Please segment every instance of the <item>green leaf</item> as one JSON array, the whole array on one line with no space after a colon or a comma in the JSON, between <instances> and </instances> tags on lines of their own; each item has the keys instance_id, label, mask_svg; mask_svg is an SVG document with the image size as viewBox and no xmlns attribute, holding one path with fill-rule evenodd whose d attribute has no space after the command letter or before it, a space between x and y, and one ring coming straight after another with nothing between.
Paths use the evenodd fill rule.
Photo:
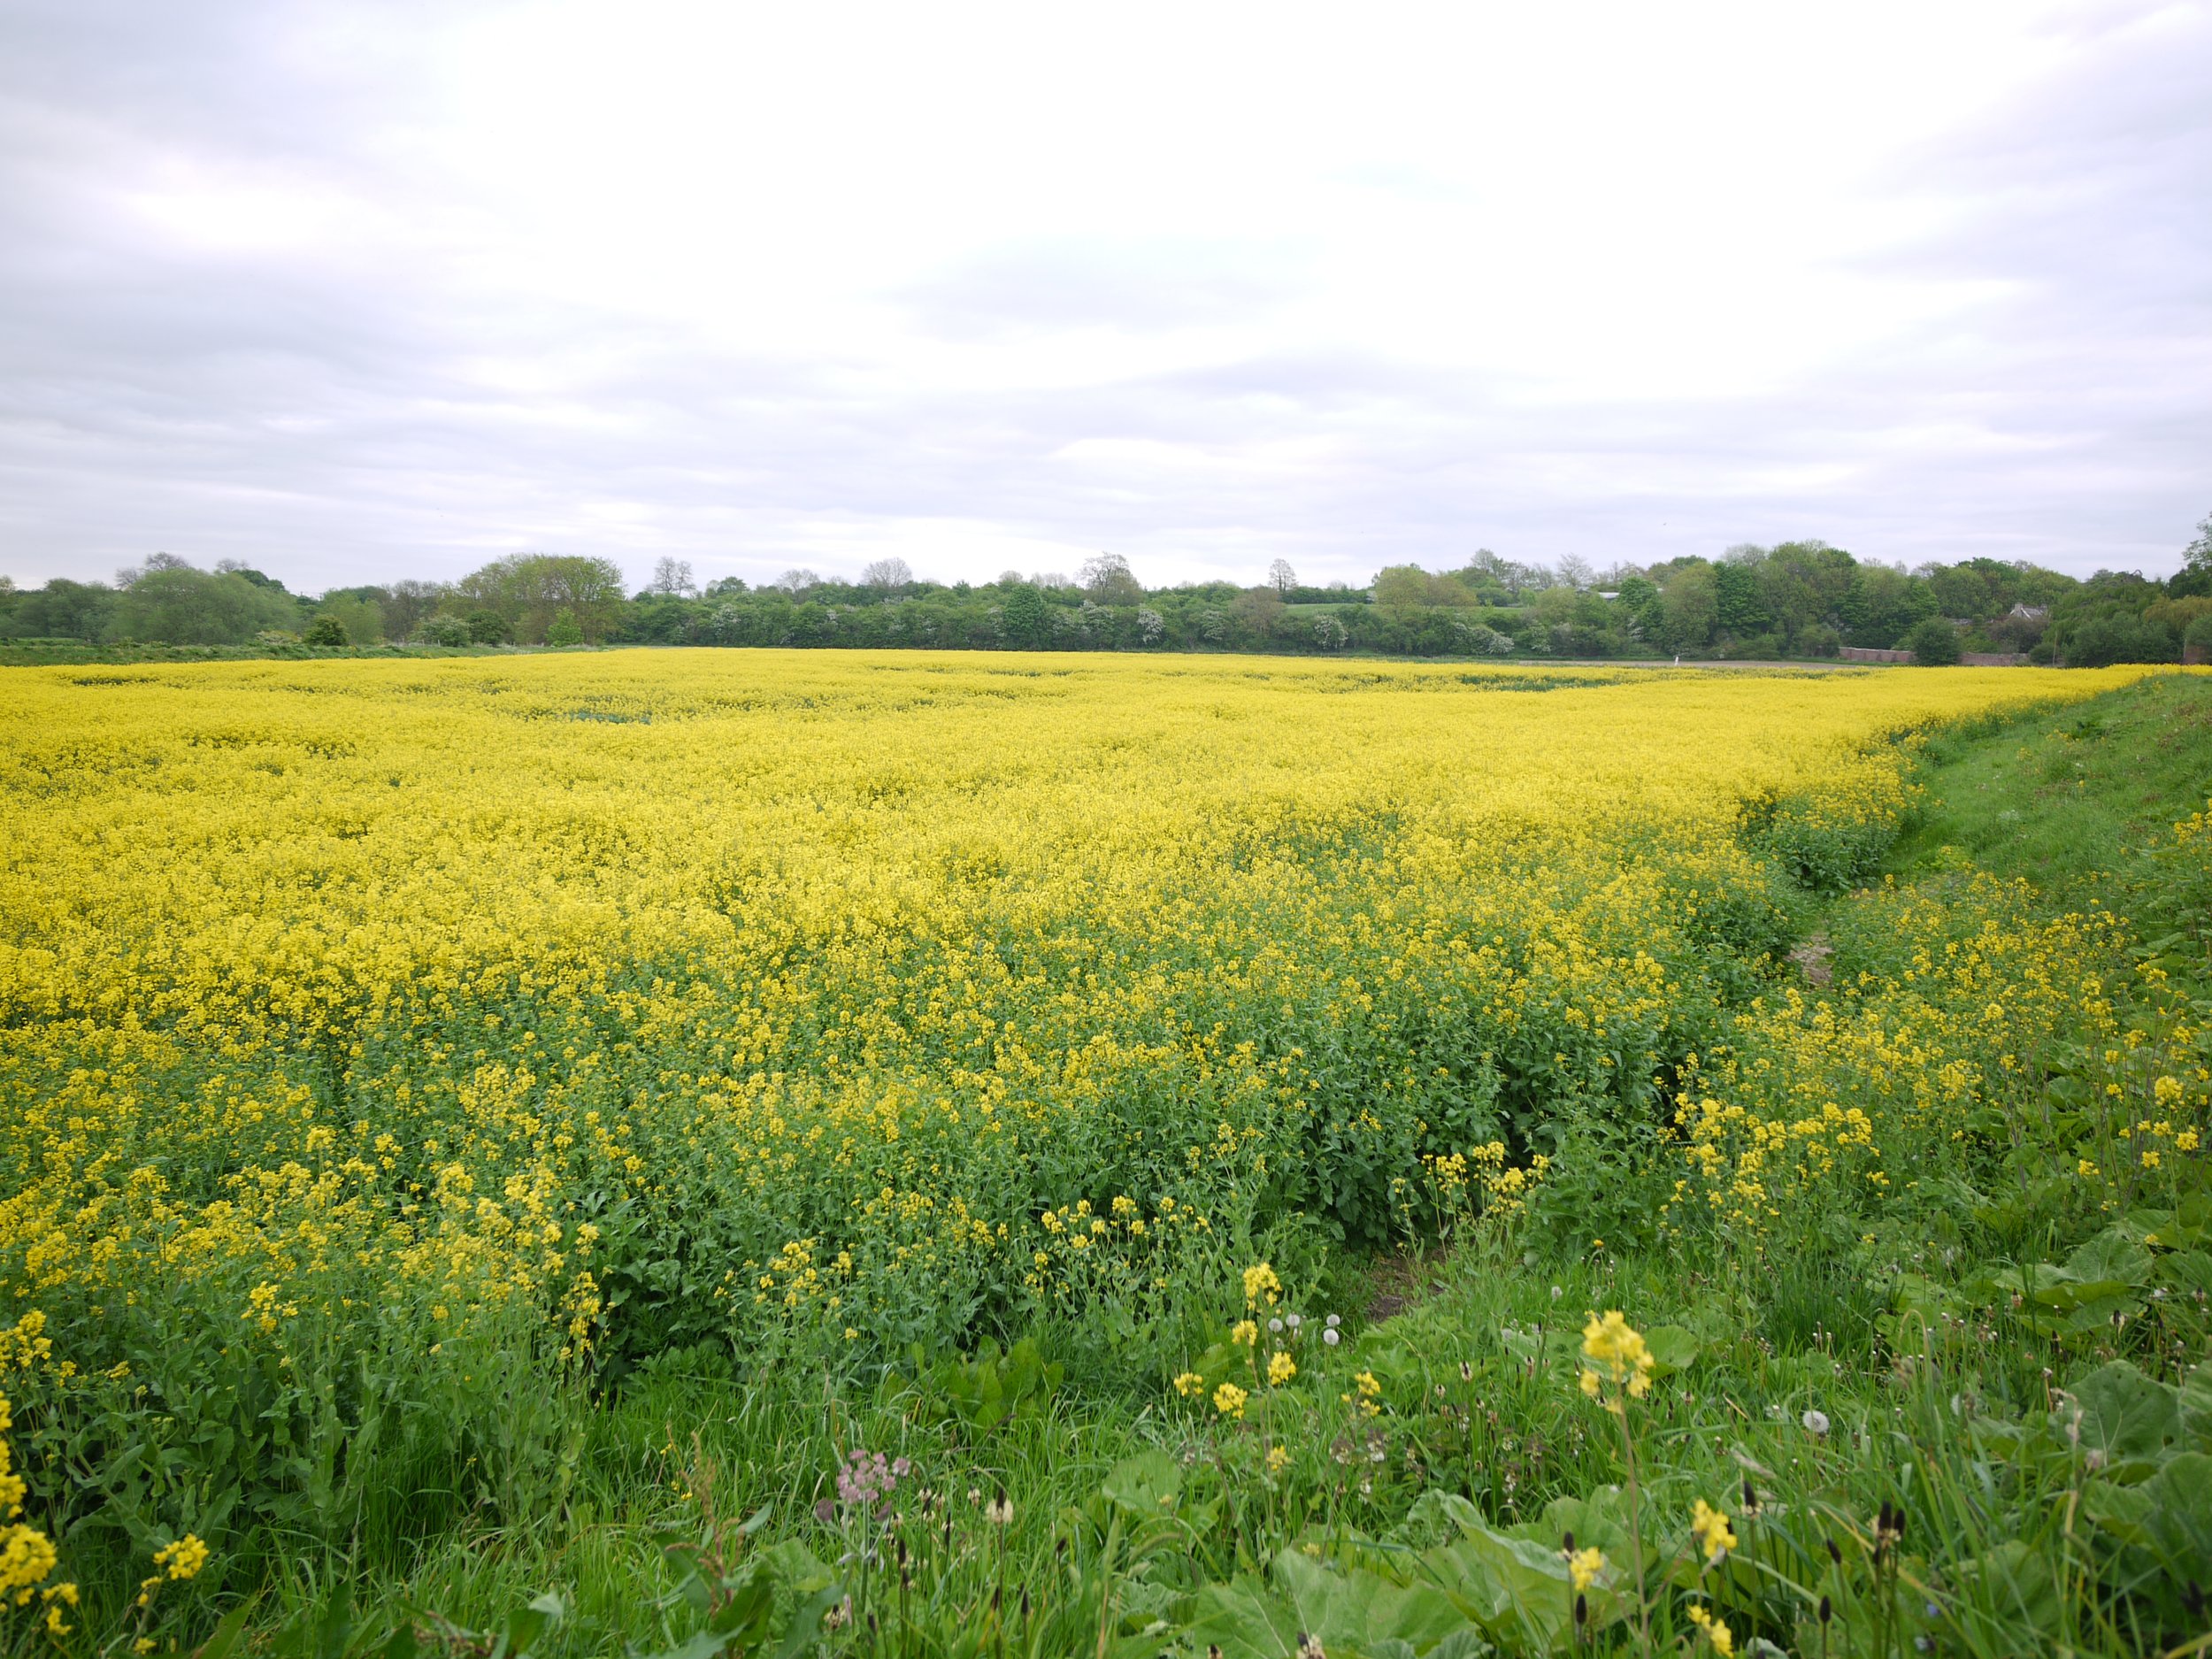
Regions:
<instances>
[{"instance_id":1,"label":"green leaf","mask_svg":"<svg viewBox=\"0 0 2212 1659\"><path fill-rule=\"evenodd\" d=\"M250 1601L236 1608L220 1622L207 1641L193 1651L193 1659L227 1659L240 1649L246 1624L253 1609Z\"/></svg>"},{"instance_id":2,"label":"green leaf","mask_svg":"<svg viewBox=\"0 0 2212 1659\"><path fill-rule=\"evenodd\" d=\"M1668 1325L1652 1328L1642 1334L1655 1361L1654 1375L1662 1378L1685 1371L1696 1363L1700 1351L1700 1344L1693 1333L1680 1325Z\"/></svg>"},{"instance_id":3,"label":"green leaf","mask_svg":"<svg viewBox=\"0 0 2212 1659\"><path fill-rule=\"evenodd\" d=\"M1395 1638L1424 1651L1465 1625L1466 1620L1442 1594L1428 1586L1397 1586L1363 1570L1341 1574L1293 1548L1279 1553L1271 1569L1273 1581L1296 1610L1302 1629L1319 1639L1325 1651L1354 1647L1375 1640Z\"/></svg>"},{"instance_id":4,"label":"green leaf","mask_svg":"<svg viewBox=\"0 0 2212 1659\"><path fill-rule=\"evenodd\" d=\"M1573 1639L1572 1607L1574 1597L1567 1565L1555 1543L1509 1536L1478 1522L1461 1543L1424 1552L1419 1559L1422 1574L1490 1635L1513 1649L1554 1650ZM1586 1594L1593 1633L1619 1617L1627 1604L1616 1585L1601 1581Z\"/></svg>"},{"instance_id":5,"label":"green leaf","mask_svg":"<svg viewBox=\"0 0 2212 1659\"><path fill-rule=\"evenodd\" d=\"M2068 1391L2079 1415L2079 1444L2085 1453L2100 1454L2108 1464L2126 1458L2155 1456L2179 1432L2179 1413L2174 1389L2146 1377L2129 1362L2113 1361L2089 1374ZM2066 1430L2072 1416L2062 1407L2059 1426Z\"/></svg>"},{"instance_id":6,"label":"green leaf","mask_svg":"<svg viewBox=\"0 0 2212 1659\"><path fill-rule=\"evenodd\" d=\"M1556 1548L1566 1534L1572 1533L1578 1548L1595 1547L1616 1557L1624 1556L1631 1543L1619 1488L1600 1488L1586 1497L1561 1496L1547 1505L1540 1521L1502 1529L1506 1534Z\"/></svg>"},{"instance_id":7,"label":"green leaf","mask_svg":"<svg viewBox=\"0 0 2212 1659\"><path fill-rule=\"evenodd\" d=\"M1540 1366L1548 1371L1555 1371L1574 1363L1578 1354L1578 1343L1571 1333L1563 1330L1549 1329L1540 1332L1508 1327L1501 1331L1502 1340L1509 1355L1526 1371Z\"/></svg>"},{"instance_id":8,"label":"green leaf","mask_svg":"<svg viewBox=\"0 0 2212 1659\"><path fill-rule=\"evenodd\" d=\"M2141 1489L2154 1503L2147 1523L2153 1547L2174 1578L2200 1584L2212 1582L2212 1456L2187 1451L2171 1458Z\"/></svg>"},{"instance_id":9,"label":"green leaf","mask_svg":"<svg viewBox=\"0 0 2212 1659\"><path fill-rule=\"evenodd\" d=\"M2200 1293L2212 1297L2212 1255L2200 1248L2190 1248L2162 1256L2158 1262L2154 1275L2162 1285L2192 1297Z\"/></svg>"},{"instance_id":10,"label":"green leaf","mask_svg":"<svg viewBox=\"0 0 2212 1659\"><path fill-rule=\"evenodd\" d=\"M2178 1392L2178 1405L2182 1432L2199 1445L2200 1449L2212 1450L2212 1360L2195 1366L2183 1380Z\"/></svg>"},{"instance_id":11,"label":"green leaf","mask_svg":"<svg viewBox=\"0 0 2212 1659\"><path fill-rule=\"evenodd\" d=\"M1171 1509L1181 1493L1182 1472L1170 1455L1155 1448L1122 1461L1109 1474L1102 1487L1102 1494L1110 1502L1131 1515L1143 1517L1156 1517Z\"/></svg>"},{"instance_id":12,"label":"green leaf","mask_svg":"<svg viewBox=\"0 0 2212 1659\"><path fill-rule=\"evenodd\" d=\"M1218 1647L1225 1659L1294 1659L1300 1634L1295 1611L1248 1579L1240 1578L1228 1585L1206 1584L1196 1592L1194 1616L1187 1632L1195 1647Z\"/></svg>"},{"instance_id":13,"label":"green leaf","mask_svg":"<svg viewBox=\"0 0 2212 1659\"><path fill-rule=\"evenodd\" d=\"M503 1634L506 1653L519 1656L531 1652L541 1636L565 1616L565 1609L559 1596L548 1593L534 1599L526 1607L511 1612L507 1618Z\"/></svg>"},{"instance_id":14,"label":"green leaf","mask_svg":"<svg viewBox=\"0 0 2212 1659\"><path fill-rule=\"evenodd\" d=\"M2148 1284L2152 1267L2150 1252L2127 1237L2124 1230L2112 1227L2084 1244L2069 1257L2066 1265L2069 1271L2083 1281L2113 1281L2133 1288Z\"/></svg>"},{"instance_id":15,"label":"green leaf","mask_svg":"<svg viewBox=\"0 0 2212 1659\"><path fill-rule=\"evenodd\" d=\"M1296 1659L1302 1639L1310 1634L1330 1655L1369 1655L1396 1650L1381 1645L1399 1642L1417 1654L1428 1654L1466 1625L1463 1617L1443 1594L1428 1586L1398 1586L1364 1570L1339 1571L1294 1549L1286 1549L1273 1562L1266 1587L1248 1578L1225 1585L1205 1585L1195 1594L1193 1618L1185 1633L1202 1652L1209 1643L1219 1647L1225 1659Z\"/></svg>"},{"instance_id":16,"label":"green leaf","mask_svg":"<svg viewBox=\"0 0 2212 1659\"><path fill-rule=\"evenodd\" d=\"M2014 1539L1983 1555L1959 1563L1958 1612L1959 1622L2016 1634L2024 1627L2053 1639L2062 1632L2063 1601L2053 1576L2059 1558L2055 1552L2039 1551L2023 1540Z\"/></svg>"},{"instance_id":17,"label":"green leaf","mask_svg":"<svg viewBox=\"0 0 2212 1659\"><path fill-rule=\"evenodd\" d=\"M343 1659L350 1646L354 1628L350 1589L342 1584L335 1591L313 1631L313 1653L316 1659Z\"/></svg>"},{"instance_id":18,"label":"green leaf","mask_svg":"<svg viewBox=\"0 0 2212 1659\"><path fill-rule=\"evenodd\" d=\"M802 1594L810 1595L833 1584L836 1575L809 1549L796 1540L783 1540L759 1552L759 1558L767 1562L780 1582Z\"/></svg>"},{"instance_id":19,"label":"green leaf","mask_svg":"<svg viewBox=\"0 0 2212 1659\"><path fill-rule=\"evenodd\" d=\"M795 1659L811 1649L818 1636L821 1622L830 1609L841 1600L844 1593L841 1586L832 1585L818 1592L795 1611L792 1621L773 1652L772 1659Z\"/></svg>"},{"instance_id":20,"label":"green leaf","mask_svg":"<svg viewBox=\"0 0 2212 1659\"><path fill-rule=\"evenodd\" d=\"M2168 1249L2197 1248L2212 1241L2212 1198L2201 1194L2193 1194L2183 1199L2173 1212L2144 1211L2139 1218L2146 1242Z\"/></svg>"},{"instance_id":21,"label":"green leaf","mask_svg":"<svg viewBox=\"0 0 2212 1659\"><path fill-rule=\"evenodd\" d=\"M2081 1492L2081 1509L2102 1530L2123 1544L2142 1544L2150 1540L2147 1522L2157 1506L2156 1501L2144 1487L2125 1486L2111 1481L2098 1480L2085 1483Z\"/></svg>"}]
</instances>

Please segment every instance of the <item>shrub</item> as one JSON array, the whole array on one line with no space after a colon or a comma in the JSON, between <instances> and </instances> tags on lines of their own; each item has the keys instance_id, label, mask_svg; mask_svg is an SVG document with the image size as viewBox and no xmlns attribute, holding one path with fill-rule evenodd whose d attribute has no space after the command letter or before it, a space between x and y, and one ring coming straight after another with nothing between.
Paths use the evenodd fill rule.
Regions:
<instances>
[{"instance_id":1,"label":"shrub","mask_svg":"<svg viewBox=\"0 0 2212 1659\"><path fill-rule=\"evenodd\" d=\"M352 643L343 625L335 616L321 615L314 619L302 635L302 642L311 647L328 648L344 648Z\"/></svg>"},{"instance_id":2,"label":"shrub","mask_svg":"<svg viewBox=\"0 0 2212 1659\"><path fill-rule=\"evenodd\" d=\"M1901 642L1901 648L1910 651L1919 665L1956 665L1961 658L1962 649L1957 631L1945 618L1931 617L1922 619L1909 631Z\"/></svg>"}]
</instances>

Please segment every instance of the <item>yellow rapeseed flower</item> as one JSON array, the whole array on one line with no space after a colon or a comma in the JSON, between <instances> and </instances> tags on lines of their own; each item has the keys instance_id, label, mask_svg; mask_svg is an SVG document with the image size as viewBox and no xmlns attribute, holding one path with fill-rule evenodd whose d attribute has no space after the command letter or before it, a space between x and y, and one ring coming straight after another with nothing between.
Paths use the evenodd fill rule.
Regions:
<instances>
[{"instance_id":1,"label":"yellow rapeseed flower","mask_svg":"<svg viewBox=\"0 0 2212 1659\"><path fill-rule=\"evenodd\" d=\"M1582 1390L1586 1394L1596 1395L1601 1381L1609 1381L1639 1399L1647 1392L1655 1361L1642 1336L1628 1325L1619 1310L1609 1310L1601 1317L1591 1312L1583 1333L1582 1354L1592 1364L1583 1371Z\"/></svg>"},{"instance_id":2,"label":"yellow rapeseed flower","mask_svg":"<svg viewBox=\"0 0 2212 1659\"><path fill-rule=\"evenodd\" d=\"M196 1535L188 1532L183 1537L156 1551L152 1563L158 1569L165 1569L168 1578L173 1580L188 1580L195 1577L206 1564L210 1554L208 1546Z\"/></svg>"},{"instance_id":3,"label":"yellow rapeseed flower","mask_svg":"<svg viewBox=\"0 0 2212 1659\"><path fill-rule=\"evenodd\" d=\"M1695 1501L1691 1525L1709 1563L1717 1561L1722 1555L1736 1547L1739 1540L1731 1528L1730 1517L1723 1511L1709 1505L1702 1498Z\"/></svg>"},{"instance_id":4,"label":"yellow rapeseed flower","mask_svg":"<svg viewBox=\"0 0 2212 1659\"><path fill-rule=\"evenodd\" d=\"M1734 1652L1732 1634L1725 1623L1716 1617L1704 1606L1694 1604L1687 1609L1687 1617L1700 1629L1714 1652L1726 1658Z\"/></svg>"},{"instance_id":5,"label":"yellow rapeseed flower","mask_svg":"<svg viewBox=\"0 0 2212 1659\"><path fill-rule=\"evenodd\" d=\"M1586 1591L1609 1564L1605 1555L1597 1547L1586 1547L1569 1555L1568 1564L1573 1588L1578 1592Z\"/></svg>"}]
</instances>

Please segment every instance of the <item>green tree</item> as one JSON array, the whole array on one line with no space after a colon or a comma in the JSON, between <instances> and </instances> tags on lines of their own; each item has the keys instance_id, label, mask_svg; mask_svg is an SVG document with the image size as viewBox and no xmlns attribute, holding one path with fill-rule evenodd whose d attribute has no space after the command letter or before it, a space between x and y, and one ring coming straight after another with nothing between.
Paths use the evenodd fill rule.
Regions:
<instances>
[{"instance_id":1,"label":"green tree","mask_svg":"<svg viewBox=\"0 0 2212 1659\"><path fill-rule=\"evenodd\" d=\"M564 607L556 613L547 629L546 641L548 645L558 648L572 647L584 642L585 632L581 623L572 610Z\"/></svg>"},{"instance_id":2,"label":"green tree","mask_svg":"<svg viewBox=\"0 0 2212 1659\"><path fill-rule=\"evenodd\" d=\"M1910 651L1916 663L1922 665L1955 665L1961 660L1961 647L1957 630L1941 617L1928 617L1916 623L1904 637L1901 647Z\"/></svg>"},{"instance_id":3,"label":"green tree","mask_svg":"<svg viewBox=\"0 0 2212 1659\"><path fill-rule=\"evenodd\" d=\"M403 580L391 584L379 602L382 616L381 634L390 640L406 640L415 637L424 620L437 611L448 591L442 584L417 580Z\"/></svg>"},{"instance_id":4,"label":"green tree","mask_svg":"<svg viewBox=\"0 0 2212 1659\"><path fill-rule=\"evenodd\" d=\"M237 572L204 572L180 560L128 573L130 580L118 597L111 631L122 639L173 644L232 645L246 642L263 631L288 631L299 624L299 606L277 586L254 583Z\"/></svg>"},{"instance_id":5,"label":"green tree","mask_svg":"<svg viewBox=\"0 0 2212 1659\"><path fill-rule=\"evenodd\" d=\"M1133 573L1125 556L1102 552L1084 562L1080 581L1087 598L1100 606L1134 606L1145 598L1144 589Z\"/></svg>"},{"instance_id":6,"label":"green tree","mask_svg":"<svg viewBox=\"0 0 2212 1659\"><path fill-rule=\"evenodd\" d=\"M1032 583L1018 580L1006 588L1000 619L1002 631L1007 643L1018 649L1041 649L1050 642L1052 620L1049 608L1040 588Z\"/></svg>"},{"instance_id":7,"label":"green tree","mask_svg":"<svg viewBox=\"0 0 2212 1659\"><path fill-rule=\"evenodd\" d=\"M1371 586L1373 603L1379 606L1471 608L1479 603L1474 590L1452 577L1431 574L1417 564L1387 567L1378 572Z\"/></svg>"},{"instance_id":8,"label":"green tree","mask_svg":"<svg viewBox=\"0 0 2212 1659\"><path fill-rule=\"evenodd\" d=\"M487 609L480 609L470 613L464 620L470 642L487 644L511 643L513 636L511 626L498 612Z\"/></svg>"},{"instance_id":9,"label":"green tree","mask_svg":"<svg viewBox=\"0 0 2212 1659\"><path fill-rule=\"evenodd\" d=\"M311 647L325 648L345 648L352 643L346 626L336 615L326 612L316 617L302 635L303 642Z\"/></svg>"},{"instance_id":10,"label":"green tree","mask_svg":"<svg viewBox=\"0 0 2212 1659\"><path fill-rule=\"evenodd\" d=\"M1718 582L1714 566L1699 559L1678 567L1666 580L1657 603L1662 611L1658 642L1663 649L1677 653L1703 650L1710 641L1718 620Z\"/></svg>"},{"instance_id":11,"label":"green tree","mask_svg":"<svg viewBox=\"0 0 2212 1659\"><path fill-rule=\"evenodd\" d=\"M18 598L12 631L21 636L97 640L104 635L115 608L116 594L104 584L79 582L56 577L40 589Z\"/></svg>"},{"instance_id":12,"label":"green tree","mask_svg":"<svg viewBox=\"0 0 2212 1659\"><path fill-rule=\"evenodd\" d=\"M2194 539L2184 550L2184 568L2197 572L2212 572L2212 514L2208 514L2196 526L2197 534Z\"/></svg>"},{"instance_id":13,"label":"green tree","mask_svg":"<svg viewBox=\"0 0 2212 1659\"><path fill-rule=\"evenodd\" d=\"M1847 645L1884 649L1891 648L1915 622L1926 616L1938 614L1938 606L1930 583L1895 566L1863 563L1853 572L1839 604L1837 620Z\"/></svg>"},{"instance_id":14,"label":"green tree","mask_svg":"<svg viewBox=\"0 0 2212 1659\"><path fill-rule=\"evenodd\" d=\"M1858 565L1850 554L1816 540L1780 543L1770 550L1755 570L1763 606L1790 651L1810 651L1809 642L1816 629L1840 629L1842 607Z\"/></svg>"},{"instance_id":15,"label":"green tree","mask_svg":"<svg viewBox=\"0 0 2212 1659\"><path fill-rule=\"evenodd\" d=\"M2175 596L2195 595L2212 595L2212 513L2198 523L2196 538L2183 550L2183 565L2166 583L2168 592Z\"/></svg>"},{"instance_id":16,"label":"green tree","mask_svg":"<svg viewBox=\"0 0 2212 1659\"><path fill-rule=\"evenodd\" d=\"M1760 582L1753 568L1740 558L1731 558L1713 568L1716 599L1716 624L1719 631L1740 639L1751 637L1766 630L1773 620L1760 591Z\"/></svg>"},{"instance_id":17,"label":"green tree","mask_svg":"<svg viewBox=\"0 0 2212 1659\"><path fill-rule=\"evenodd\" d=\"M1373 603L1382 606L1404 607L1427 603L1430 587L1429 574L1418 565L1408 565L1384 568L1377 573L1371 586Z\"/></svg>"},{"instance_id":18,"label":"green tree","mask_svg":"<svg viewBox=\"0 0 2212 1659\"><path fill-rule=\"evenodd\" d=\"M344 630L352 644L371 645L384 636L384 608L380 598L368 596L379 593L377 589L356 590L325 594L317 611L318 618L333 617Z\"/></svg>"},{"instance_id":19,"label":"green tree","mask_svg":"<svg viewBox=\"0 0 2212 1659\"><path fill-rule=\"evenodd\" d=\"M1263 585L1248 590L1233 602L1230 609L1236 633L1244 640L1255 642L1263 642L1271 638L1282 622L1286 609L1276 589Z\"/></svg>"},{"instance_id":20,"label":"green tree","mask_svg":"<svg viewBox=\"0 0 2212 1659\"><path fill-rule=\"evenodd\" d=\"M455 583L453 590L477 609L491 610L507 621L518 640L548 640L556 614L565 609L588 642L597 643L614 628L626 606L620 569L607 560L577 556L513 554L488 565Z\"/></svg>"}]
</instances>

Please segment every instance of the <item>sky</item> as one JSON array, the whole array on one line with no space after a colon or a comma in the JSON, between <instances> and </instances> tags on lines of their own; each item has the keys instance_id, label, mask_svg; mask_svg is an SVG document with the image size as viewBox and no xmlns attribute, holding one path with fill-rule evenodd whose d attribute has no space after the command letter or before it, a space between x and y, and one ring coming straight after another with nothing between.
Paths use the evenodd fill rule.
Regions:
<instances>
[{"instance_id":1,"label":"sky","mask_svg":"<svg viewBox=\"0 0 2212 1659\"><path fill-rule=\"evenodd\" d=\"M1257 580L1279 557L1315 584L1409 562L1451 569L1480 547L1529 563L1576 555L1599 568L1808 536L1904 565L1981 556L2168 573L2212 506L2212 4L1929 0L1837 6L1619 4L933 5L702 0L7 0L0 5L0 573L100 579L156 551L257 565L299 590L403 578L449 579L516 549L606 556L640 584L661 556L757 581L795 565L841 576L893 555L941 581L1076 568L1095 551L1121 553L1144 581Z\"/></svg>"}]
</instances>

